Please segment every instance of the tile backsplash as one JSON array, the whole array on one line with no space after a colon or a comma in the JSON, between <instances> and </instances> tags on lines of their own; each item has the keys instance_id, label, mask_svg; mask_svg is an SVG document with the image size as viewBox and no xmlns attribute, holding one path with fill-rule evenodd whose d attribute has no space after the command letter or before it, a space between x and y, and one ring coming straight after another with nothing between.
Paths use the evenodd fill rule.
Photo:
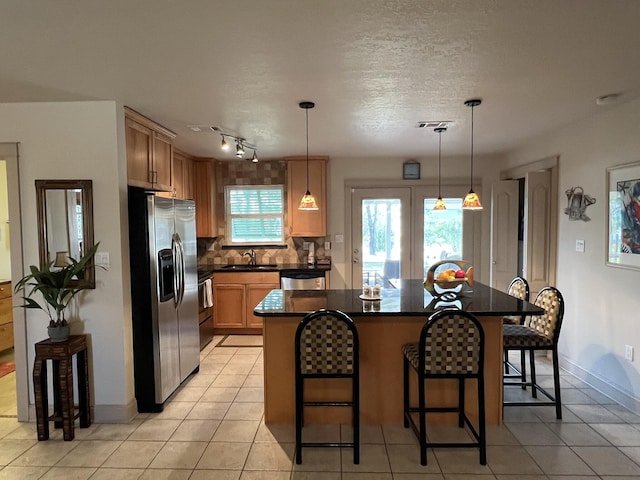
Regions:
<instances>
[{"instance_id":1,"label":"tile backsplash","mask_svg":"<svg viewBox=\"0 0 640 480\"><path fill-rule=\"evenodd\" d=\"M228 185L284 185L285 199L287 195L287 182L286 177L287 165L285 160L274 160L255 163L244 161L221 161L216 163L216 203L219 233L225 231L224 187ZM328 256L324 249L325 237L311 238L285 237L285 248L270 248L252 247L256 252L256 261L261 264L272 263L282 264L289 263L306 263L308 251L303 248L303 242L314 242L316 259L321 259ZM214 239L198 239L198 263L202 265L248 263L248 259L242 256L250 247L231 248L225 245L225 238L223 234ZM285 209L285 226L287 223L287 214Z\"/></svg>"}]
</instances>

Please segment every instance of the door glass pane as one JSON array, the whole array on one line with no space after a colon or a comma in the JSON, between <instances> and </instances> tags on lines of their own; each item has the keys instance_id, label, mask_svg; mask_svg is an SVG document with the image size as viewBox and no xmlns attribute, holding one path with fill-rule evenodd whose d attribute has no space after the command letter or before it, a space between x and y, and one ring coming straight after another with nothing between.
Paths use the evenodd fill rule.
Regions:
<instances>
[{"instance_id":1,"label":"door glass pane","mask_svg":"<svg viewBox=\"0 0 640 480\"><path fill-rule=\"evenodd\" d=\"M401 199L362 199L362 266L363 284L378 285L386 288L393 287L393 282L401 277L400 267L401 251L401 236L402 232L401 217Z\"/></svg>"},{"instance_id":2,"label":"door glass pane","mask_svg":"<svg viewBox=\"0 0 640 480\"><path fill-rule=\"evenodd\" d=\"M425 198L423 202L424 218L423 246L424 250L423 263L423 279L431 265L439 261L448 259L457 260L462 259L463 229L462 198L444 198L447 210L439 211L433 211L436 198Z\"/></svg>"}]
</instances>

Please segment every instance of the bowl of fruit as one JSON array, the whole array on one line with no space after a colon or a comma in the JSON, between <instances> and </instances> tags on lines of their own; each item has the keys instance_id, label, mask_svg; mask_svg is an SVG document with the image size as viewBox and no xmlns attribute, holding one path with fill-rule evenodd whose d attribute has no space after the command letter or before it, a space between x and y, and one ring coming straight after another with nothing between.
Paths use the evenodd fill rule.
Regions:
<instances>
[{"instance_id":1,"label":"bowl of fruit","mask_svg":"<svg viewBox=\"0 0 640 480\"><path fill-rule=\"evenodd\" d=\"M426 289L433 294L439 295L447 291L457 293L461 293L464 291L470 291L473 284L473 267L470 263L463 260L444 260L432 265L429 269L424 284Z\"/></svg>"}]
</instances>

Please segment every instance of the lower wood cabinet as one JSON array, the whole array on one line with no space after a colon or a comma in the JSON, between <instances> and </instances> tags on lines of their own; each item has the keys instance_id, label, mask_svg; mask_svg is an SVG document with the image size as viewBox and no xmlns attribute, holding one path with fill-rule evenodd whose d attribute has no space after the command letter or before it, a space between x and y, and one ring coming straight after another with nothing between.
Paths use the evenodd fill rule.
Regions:
<instances>
[{"instance_id":1,"label":"lower wood cabinet","mask_svg":"<svg viewBox=\"0 0 640 480\"><path fill-rule=\"evenodd\" d=\"M271 290L280 288L278 272L216 272L214 276L214 332L218 334L233 333L262 333L262 318L254 315L253 311L255 307Z\"/></svg>"},{"instance_id":2,"label":"lower wood cabinet","mask_svg":"<svg viewBox=\"0 0 640 480\"><path fill-rule=\"evenodd\" d=\"M4 282L0 282L0 352L14 346L12 305L12 287L11 282L8 281Z\"/></svg>"}]
</instances>

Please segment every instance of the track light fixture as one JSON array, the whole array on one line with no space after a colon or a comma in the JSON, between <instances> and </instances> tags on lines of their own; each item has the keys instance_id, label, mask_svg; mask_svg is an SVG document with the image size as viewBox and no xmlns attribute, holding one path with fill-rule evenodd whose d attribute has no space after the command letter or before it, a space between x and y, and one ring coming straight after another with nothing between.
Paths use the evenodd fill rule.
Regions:
<instances>
[{"instance_id":1,"label":"track light fixture","mask_svg":"<svg viewBox=\"0 0 640 480\"><path fill-rule=\"evenodd\" d=\"M441 134L448 129L445 127L438 127L434 129L434 132L438 133L439 152L438 155L438 197L434 205L433 210L436 211L442 211L447 209L444 201L441 195Z\"/></svg>"},{"instance_id":2,"label":"track light fixture","mask_svg":"<svg viewBox=\"0 0 640 480\"><path fill-rule=\"evenodd\" d=\"M465 106L471 107L471 141L470 170L470 190L463 200L462 210L482 210L482 206L478 195L474 192L473 187L474 144L474 108L482 103L480 99L472 99L464 102Z\"/></svg>"},{"instance_id":3,"label":"track light fixture","mask_svg":"<svg viewBox=\"0 0 640 480\"><path fill-rule=\"evenodd\" d=\"M228 138L233 140L236 144L236 152L235 154L237 158L244 158L245 152L248 149L253 151L252 157L247 159L252 161L254 163L258 162L257 150L257 146L251 144L246 141L243 137L239 137L226 133L220 133L222 139L221 144L221 148L224 152L230 150L230 146L226 139Z\"/></svg>"}]
</instances>

